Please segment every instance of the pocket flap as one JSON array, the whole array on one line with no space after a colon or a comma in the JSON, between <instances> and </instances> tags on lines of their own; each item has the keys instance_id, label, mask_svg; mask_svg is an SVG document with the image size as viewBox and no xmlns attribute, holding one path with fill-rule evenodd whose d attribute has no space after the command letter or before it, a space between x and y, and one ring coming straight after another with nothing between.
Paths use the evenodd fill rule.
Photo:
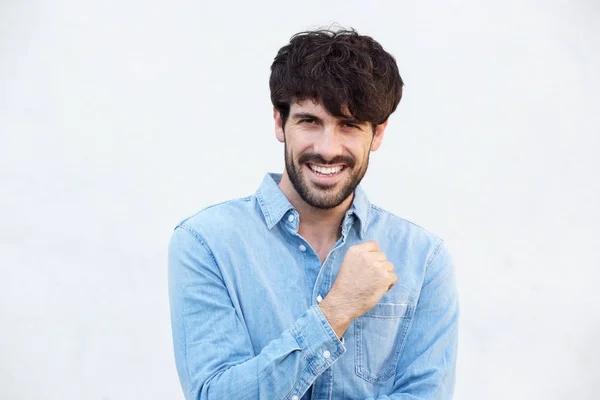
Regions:
<instances>
[{"instance_id":1,"label":"pocket flap","mask_svg":"<svg viewBox=\"0 0 600 400\"><path fill-rule=\"evenodd\" d=\"M368 311L365 315L366 316L377 318L400 318L411 317L414 310L414 305L406 303L377 303L372 309Z\"/></svg>"}]
</instances>

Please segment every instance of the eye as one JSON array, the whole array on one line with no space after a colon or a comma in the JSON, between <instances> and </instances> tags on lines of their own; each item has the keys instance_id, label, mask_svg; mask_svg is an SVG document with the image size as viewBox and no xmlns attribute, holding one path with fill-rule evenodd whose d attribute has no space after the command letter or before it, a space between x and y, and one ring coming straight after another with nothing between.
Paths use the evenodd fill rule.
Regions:
<instances>
[{"instance_id":1,"label":"eye","mask_svg":"<svg viewBox=\"0 0 600 400\"><path fill-rule=\"evenodd\" d=\"M315 120L310 118L304 118L300 120L299 123L315 124Z\"/></svg>"}]
</instances>

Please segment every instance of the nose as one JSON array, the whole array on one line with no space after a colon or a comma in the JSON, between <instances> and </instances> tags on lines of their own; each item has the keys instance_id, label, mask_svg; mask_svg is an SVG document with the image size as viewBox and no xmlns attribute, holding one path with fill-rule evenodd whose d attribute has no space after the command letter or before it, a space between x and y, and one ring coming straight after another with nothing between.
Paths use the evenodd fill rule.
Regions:
<instances>
[{"instance_id":1,"label":"nose","mask_svg":"<svg viewBox=\"0 0 600 400\"><path fill-rule=\"evenodd\" d=\"M317 138L313 145L314 151L315 153L320 155L326 160L331 160L338 155L342 154L342 148L339 136L336 131L336 127L332 126L324 126L324 127L321 133Z\"/></svg>"}]
</instances>

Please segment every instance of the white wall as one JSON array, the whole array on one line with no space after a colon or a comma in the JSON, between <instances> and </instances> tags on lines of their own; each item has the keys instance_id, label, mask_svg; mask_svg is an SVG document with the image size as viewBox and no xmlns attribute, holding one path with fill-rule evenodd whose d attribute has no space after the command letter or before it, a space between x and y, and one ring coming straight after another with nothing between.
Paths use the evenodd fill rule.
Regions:
<instances>
[{"instance_id":1,"label":"white wall","mask_svg":"<svg viewBox=\"0 0 600 400\"><path fill-rule=\"evenodd\" d=\"M265 172L282 170L283 149L273 136L268 88L269 66L278 48L296 31L336 21L377 38L397 59L406 85L405 96L391 121L383 147L374 156L364 184L372 201L445 237L457 260L462 313L456 400L595 399L600 376L600 210L600 77L600 3L596 1L372 1L286 2L118 1L90 2L58 0L52 2L1 0L0 11L0 399L111 400L182 398L172 356L166 285L166 249L171 230L180 219L211 203L254 192Z\"/></svg>"}]
</instances>

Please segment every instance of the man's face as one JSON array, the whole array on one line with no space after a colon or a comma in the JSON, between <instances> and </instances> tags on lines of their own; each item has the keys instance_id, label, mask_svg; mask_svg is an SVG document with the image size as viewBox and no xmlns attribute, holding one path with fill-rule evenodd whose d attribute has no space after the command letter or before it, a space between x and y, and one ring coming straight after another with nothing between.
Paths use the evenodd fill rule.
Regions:
<instances>
[{"instance_id":1,"label":"man's face","mask_svg":"<svg viewBox=\"0 0 600 400\"><path fill-rule=\"evenodd\" d=\"M370 151L376 150L380 145L386 123L377 126L374 133L372 123L357 121L352 118L338 118L331 115L321 105L309 99L291 104L289 116L284 127L277 120L279 112L275 112L276 124L276 133L279 140L285 143L285 158L286 172L292 185L303 201L314 207L322 209L330 209L338 206L351 195L364 176L367 170Z\"/></svg>"}]
</instances>

